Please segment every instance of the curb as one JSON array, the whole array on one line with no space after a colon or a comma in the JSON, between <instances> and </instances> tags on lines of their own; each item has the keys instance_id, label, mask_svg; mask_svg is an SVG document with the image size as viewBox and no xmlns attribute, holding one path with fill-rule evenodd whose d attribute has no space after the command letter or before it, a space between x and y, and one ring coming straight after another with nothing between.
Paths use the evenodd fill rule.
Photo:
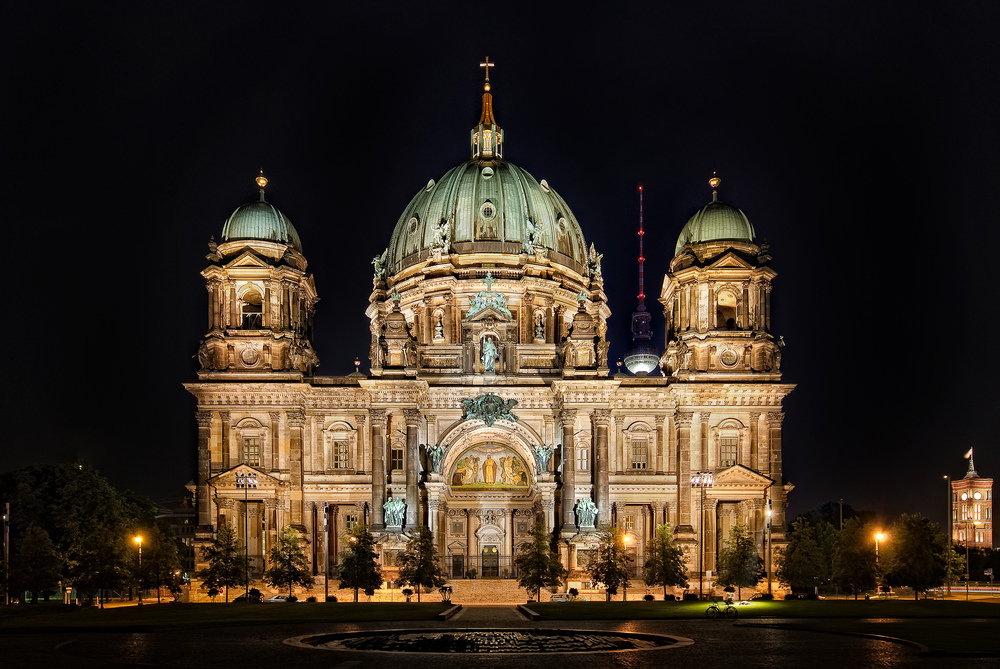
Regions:
<instances>
[{"instance_id":1,"label":"curb","mask_svg":"<svg viewBox=\"0 0 1000 669\"><path fill-rule=\"evenodd\" d=\"M535 612L524 605L518 604L516 607L519 612L523 615L529 620L534 622L540 620L541 616L536 612Z\"/></svg>"},{"instance_id":2,"label":"curb","mask_svg":"<svg viewBox=\"0 0 1000 669\"><path fill-rule=\"evenodd\" d=\"M440 621L444 621L448 620L457 614L462 608L462 604L458 604L453 606L447 610L436 615L436 619Z\"/></svg>"}]
</instances>

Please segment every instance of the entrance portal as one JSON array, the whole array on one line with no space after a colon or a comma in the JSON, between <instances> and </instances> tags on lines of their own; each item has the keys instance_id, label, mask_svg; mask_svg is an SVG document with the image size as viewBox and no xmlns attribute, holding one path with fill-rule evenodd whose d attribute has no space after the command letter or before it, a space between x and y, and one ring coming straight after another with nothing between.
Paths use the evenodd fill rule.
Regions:
<instances>
[{"instance_id":1,"label":"entrance portal","mask_svg":"<svg viewBox=\"0 0 1000 669\"><path fill-rule=\"evenodd\" d=\"M499 577L499 554L497 546L485 546L482 551L482 578L495 578Z\"/></svg>"}]
</instances>

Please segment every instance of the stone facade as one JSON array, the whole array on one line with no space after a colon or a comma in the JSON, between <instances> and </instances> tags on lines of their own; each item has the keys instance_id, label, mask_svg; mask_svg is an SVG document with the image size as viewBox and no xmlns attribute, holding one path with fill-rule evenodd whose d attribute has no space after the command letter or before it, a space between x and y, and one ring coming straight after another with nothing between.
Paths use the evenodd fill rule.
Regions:
<instances>
[{"instance_id":1,"label":"stone facade","mask_svg":"<svg viewBox=\"0 0 1000 669\"><path fill-rule=\"evenodd\" d=\"M386 251L377 257L369 307L371 376L315 377L310 317L318 298L302 252L270 240L240 239L213 246L205 276L210 296L207 353L197 382L184 386L198 399L198 541L209 542L221 522L231 521L248 540L256 571L281 526L298 528L318 576L337 560L341 537L355 523L366 523L379 539L387 572L411 529L424 524L433 531L451 577L461 579L476 569L484 593L486 579L510 576L511 558L537 519L557 540L572 581L586 581L585 560L596 544L593 526L579 526L577 504L590 498L597 508L594 526L614 524L625 529L638 565L657 524L669 524L686 551L695 581L699 552L710 583L718 547L735 521L748 524L763 552L769 504L773 515L775 545L781 543L787 485L782 478L782 402L793 386L780 382L780 343L770 333L771 258L752 240L687 243L672 263L660 296L667 324L661 376L609 375L606 334L609 315L598 253L587 248L576 219L550 187L498 158L482 156L480 130L474 133L473 160L428 186L403 213ZM386 503L391 499L406 503L399 527L387 526ZM691 485L697 472L713 472L714 483L703 495ZM243 304L259 297L263 307L245 313ZM475 188L450 187L458 179L475 179ZM447 195L456 199L446 207L435 203ZM501 132L489 112L491 133ZM483 113L492 103L487 89Z\"/></svg>"}]
</instances>

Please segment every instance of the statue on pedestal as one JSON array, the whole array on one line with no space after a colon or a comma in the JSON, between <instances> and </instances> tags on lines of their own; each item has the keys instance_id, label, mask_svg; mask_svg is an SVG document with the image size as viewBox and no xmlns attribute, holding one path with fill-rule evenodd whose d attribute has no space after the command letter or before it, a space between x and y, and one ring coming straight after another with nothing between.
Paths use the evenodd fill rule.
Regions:
<instances>
[{"instance_id":1,"label":"statue on pedestal","mask_svg":"<svg viewBox=\"0 0 1000 669\"><path fill-rule=\"evenodd\" d=\"M393 528L398 528L402 527L404 514L405 502L400 498L392 498L391 495L383 505L384 513L384 519L386 527Z\"/></svg>"},{"instance_id":2,"label":"statue on pedestal","mask_svg":"<svg viewBox=\"0 0 1000 669\"><path fill-rule=\"evenodd\" d=\"M598 509L590 497L579 500L576 506L579 527L584 528L594 528L594 520L598 512Z\"/></svg>"}]
</instances>

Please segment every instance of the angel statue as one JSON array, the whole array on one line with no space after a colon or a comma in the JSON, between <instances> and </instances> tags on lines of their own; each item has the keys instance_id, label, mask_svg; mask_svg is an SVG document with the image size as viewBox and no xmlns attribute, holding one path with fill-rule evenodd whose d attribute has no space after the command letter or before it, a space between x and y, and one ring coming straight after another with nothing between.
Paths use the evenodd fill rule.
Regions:
<instances>
[{"instance_id":1,"label":"angel statue","mask_svg":"<svg viewBox=\"0 0 1000 669\"><path fill-rule=\"evenodd\" d=\"M537 246L540 246L541 224L533 222L529 217L525 223L527 234L527 238L522 243L524 252L530 255L534 254Z\"/></svg>"}]
</instances>

